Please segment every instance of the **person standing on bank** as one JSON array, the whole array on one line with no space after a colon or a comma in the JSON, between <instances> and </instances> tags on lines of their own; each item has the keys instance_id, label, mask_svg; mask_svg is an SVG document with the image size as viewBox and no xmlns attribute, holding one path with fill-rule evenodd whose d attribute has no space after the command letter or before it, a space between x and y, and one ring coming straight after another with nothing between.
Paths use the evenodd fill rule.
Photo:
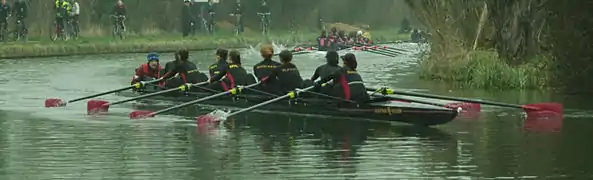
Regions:
<instances>
[{"instance_id":1,"label":"person standing on bank","mask_svg":"<svg viewBox=\"0 0 593 180\"><path fill-rule=\"evenodd\" d=\"M243 8L241 4L240 0L237 0L236 2L236 6L234 10L230 15L231 16L235 17L235 21L236 35L238 35L242 33L243 31L243 22L242 20Z\"/></svg>"},{"instance_id":2,"label":"person standing on bank","mask_svg":"<svg viewBox=\"0 0 593 180\"><path fill-rule=\"evenodd\" d=\"M183 37L185 37L189 35L190 33L193 34L195 33L195 23L196 21L194 15L192 4L193 3L189 1L191 0L185 0L184 3L182 10L181 18L182 32Z\"/></svg>"}]
</instances>

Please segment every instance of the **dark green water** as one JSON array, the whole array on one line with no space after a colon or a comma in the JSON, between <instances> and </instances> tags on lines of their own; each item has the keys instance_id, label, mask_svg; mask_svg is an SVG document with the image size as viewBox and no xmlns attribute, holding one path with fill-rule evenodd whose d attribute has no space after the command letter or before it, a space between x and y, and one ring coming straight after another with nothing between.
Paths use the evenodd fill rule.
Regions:
<instances>
[{"instance_id":1,"label":"dark green water","mask_svg":"<svg viewBox=\"0 0 593 180\"><path fill-rule=\"evenodd\" d=\"M193 124L181 121L182 117L168 115L149 120L130 121L127 114L137 108L132 103L111 108L109 117L87 117L85 102L75 103L63 108L43 108L44 99L50 97L70 99L128 85L134 68L144 62L145 54L86 56L37 59L0 60L0 180L49 179L246 179L507 179L518 178L529 179L588 179L593 177L592 157L593 117L592 97L520 91L490 92L465 89L456 89L440 83L420 81L416 74L416 60L409 57L393 59L361 52L358 56L361 73L369 86L387 85L404 89L441 94L494 100L508 103L561 102L566 106L563 129L559 132L524 130L523 125L523 112L519 110L485 106L479 119L458 119L451 123L430 129L423 129L400 125L270 114L251 113L235 118L231 126L208 132L199 132ZM307 79L315 67L323 63L323 54L296 56L295 62ZM202 69L213 62L213 52L195 52L192 56ZM255 51L245 50L246 66L250 67L259 60ZM125 98L111 95L100 98L112 101ZM398 45L413 49L412 45ZM168 58L172 55L161 55Z\"/></svg>"}]
</instances>

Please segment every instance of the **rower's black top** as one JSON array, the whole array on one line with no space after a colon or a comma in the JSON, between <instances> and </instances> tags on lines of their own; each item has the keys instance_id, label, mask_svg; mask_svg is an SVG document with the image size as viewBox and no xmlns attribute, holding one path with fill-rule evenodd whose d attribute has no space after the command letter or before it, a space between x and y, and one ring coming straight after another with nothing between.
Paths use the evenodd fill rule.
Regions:
<instances>
[{"instance_id":1,"label":"rower's black top","mask_svg":"<svg viewBox=\"0 0 593 180\"><path fill-rule=\"evenodd\" d=\"M225 60L221 59L209 66L209 71L210 77L216 77L214 76L221 74L223 75L226 74L221 72L226 71L226 68L228 68L229 63Z\"/></svg>"},{"instance_id":2,"label":"rower's black top","mask_svg":"<svg viewBox=\"0 0 593 180\"><path fill-rule=\"evenodd\" d=\"M326 78L320 80L319 84L321 84L333 80L333 84L332 91L331 95L342 98L359 102L364 102L369 100L370 98L367 92L366 88L363 83L363 79L357 71L351 68L347 67L343 67L336 71Z\"/></svg>"},{"instance_id":3,"label":"rower's black top","mask_svg":"<svg viewBox=\"0 0 593 180\"><path fill-rule=\"evenodd\" d=\"M253 71L255 75L260 81L263 79L268 77L273 71L275 69L279 66L281 65L281 63L274 61L270 59L264 59L264 60L255 65L254 64Z\"/></svg>"},{"instance_id":4,"label":"rower's black top","mask_svg":"<svg viewBox=\"0 0 593 180\"><path fill-rule=\"evenodd\" d=\"M197 83L205 81L207 78L207 76L199 71L194 63L187 61L178 61L174 63L174 67L172 69L168 69L167 73L162 77L165 79L170 78L174 76L175 74L179 74L179 76L183 82L184 83ZM206 77L206 79L203 78Z\"/></svg>"},{"instance_id":5,"label":"rower's black top","mask_svg":"<svg viewBox=\"0 0 593 180\"><path fill-rule=\"evenodd\" d=\"M268 80L272 80L272 79L276 81L278 85L280 93L285 94L297 88L300 88L303 82L303 80L296 65L295 65L291 63L286 63L279 66L275 69L273 70L268 79ZM267 83L270 81L267 81L263 83Z\"/></svg>"},{"instance_id":6,"label":"rower's black top","mask_svg":"<svg viewBox=\"0 0 593 180\"><path fill-rule=\"evenodd\" d=\"M333 73L340 69L338 65L339 59L339 54L335 51L328 51L325 57L326 57L326 64L319 66L315 71L313 75L310 80L314 81L318 78L322 79L326 78Z\"/></svg>"},{"instance_id":7,"label":"rower's black top","mask_svg":"<svg viewBox=\"0 0 593 180\"><path fill-rule=\"evenodd\" d=\"M267 80L267 79L272 73L275 69L281 65L281 63L274 61L270 59L264 59L264 60L260 62L253 67L253 72L259 81L265 80L267 82L261 86L256 88L267 92L276 94L279 93L279 88L278 84L275 79L273 79Z\"/></svg>"},{"instance_id":8,"label":"rower's black top","mask_svg":"<svg viewBox=\"0 0 593 180\"><path fill-rule=\"evenodd\" d=\"M210 80L211 83L214 82L221 80L222 78L226 76L223 87L224 87L226 86L225 90L236 87L238 85L248 85L248 78L252 78L250 76L243 67L239 64L234 64L232 63L228 65L228 68L224 68L220 73L213 76Z\"/></svg>"}]
</instances>

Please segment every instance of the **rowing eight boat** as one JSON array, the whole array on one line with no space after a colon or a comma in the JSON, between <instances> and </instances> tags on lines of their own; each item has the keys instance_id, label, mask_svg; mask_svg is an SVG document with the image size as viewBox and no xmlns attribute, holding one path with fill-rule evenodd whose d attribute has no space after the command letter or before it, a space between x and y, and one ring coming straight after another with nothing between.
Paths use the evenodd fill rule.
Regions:
<instances>
[{"instance_id":1,"label":"rowing eight boat","mask_svg":"<svg viewBox=\"0 0 593 180\"><path fill-rule=\"evenodd\" d=\"M303 94L303 97L284 101L280 101L271 105L261 108L267 112L287 114L308 115L326 116L343 119L357 119L388 122L401 122L415 125L428 126L444 124L450 122L457 116L458 112L450 109L436 106L394 101L388 99L378 98L372 100L367 103L361 104L347 103L330 99L325 99L310 97L305 97L310 94ZM230 107L231 108L246 108L273 98L267 96L252 94L247 94L241 94L234 97L223 97L203 102L205 105ZM212 93L200 92L193 92L191 93L185 93L169 94L165 96L154 96L149 99L178 102L186 102L194 100L197 98L212 95ZM123 91L116 94L120 96L133 97L152 92Z\"/></svg>"}]
</instances>

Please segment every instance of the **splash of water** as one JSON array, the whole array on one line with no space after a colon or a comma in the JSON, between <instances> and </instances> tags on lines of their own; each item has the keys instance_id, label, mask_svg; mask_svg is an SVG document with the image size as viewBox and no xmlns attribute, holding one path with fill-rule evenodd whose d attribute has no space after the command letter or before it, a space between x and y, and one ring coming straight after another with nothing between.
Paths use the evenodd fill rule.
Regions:
<instances>
[{"instance_id":1,"label":"splash of water","mask_svg":"<svg viewBox=\"0 0 593 180\"><path fill-rule=\"evenodd\" d=\"M277 52L288 49L293 49L297 47L295 46L287 46L283 44L274 42L271 43L271 44ZM250 46L248 51L247 54L258 54L262 44L260 43L254 46Z\"/></svg>"}]
</instances>

